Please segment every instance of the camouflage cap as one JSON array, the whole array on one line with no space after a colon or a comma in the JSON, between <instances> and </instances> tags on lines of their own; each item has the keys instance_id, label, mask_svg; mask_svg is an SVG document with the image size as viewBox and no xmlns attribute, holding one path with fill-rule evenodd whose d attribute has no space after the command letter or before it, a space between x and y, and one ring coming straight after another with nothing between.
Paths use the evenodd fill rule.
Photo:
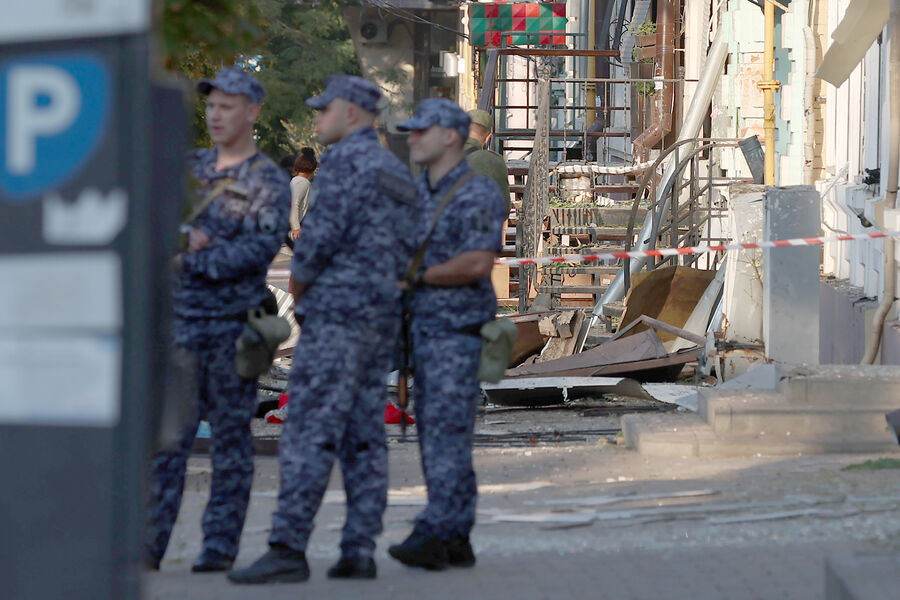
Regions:
<instances>
[{"instance_id":1,"label":"camouflage cap","mask_svg":"<svg viewBox=\"0 0 900 600\"><path fill-rule=\"evenodd\" d=\"M470 116L472 123L483 127L489 131L493 131L494 122L492 116L488 111L477 109L473 109L466 113Z\"/></svg>"},{"instance_id":2,"label":"camouflage cap","mask_svg":"<svg viewBox=\"0 0 900 600\"><path fill-rule=\"evenodd\" d=\"M241 94L247 96L252 103L260 104L265 94L264 88L253 76L237 66L223 67L213 79L202 79L197 83L196 88L201 94L208 95L213 88L218 89L225 93L234 95Z\"/></svg>"},{"instance_id":3,"label":"camouflage cap","mask_svg":"<svg viewBox=\"0 0 900 600\"><path fill-rule=\"evenodd\" d=\"M423 130L435 125L458 131L463 140L468 138L471 119L457 104L445 98L431 98L422 101L416 109L412 118L396 124L397 129L402 131L417 130Z\"/></svg>"},{"instance_id":4,"label":"camouflage cap","mask_svg":"<svg viewBox=\"0 0 900 600\"><path fill-rule=\"evenodd\" d=\"M381 112L377 105L382 96L381 92L374 84L358 76L344 75L332 75L327 80L325 89L321 94L306 100L306 104L315 109L320 110L324 108L336 98L340 98L357 105L367 111L377 115Z\"/></svg>"}]
</instances>

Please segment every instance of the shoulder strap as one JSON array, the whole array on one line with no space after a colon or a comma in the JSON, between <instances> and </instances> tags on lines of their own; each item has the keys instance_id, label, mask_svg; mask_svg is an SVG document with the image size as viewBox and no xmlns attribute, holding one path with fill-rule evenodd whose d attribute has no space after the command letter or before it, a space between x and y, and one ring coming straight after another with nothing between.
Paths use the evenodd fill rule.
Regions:
<instances>
[{"instance_id":1,"label":"shoulder strap","mask_svg":"<svg viewBox=\"0 0 900 600\"><path fill-rule=\"evenodd\" d=\"M188 217L184 220L184 224L188 225L201 215L226 189L236 181L235 178L227 177L218 181L206 196L191 212ZM248 174L253 172L260 167L270 162L270 159L259 153L258 157L249 168L247 172Z\"/></svg>"},{"instance_id":2,"label":"shoulder strap","mask_svg":"<svg viewBox=\"0 0 900 600\"><path fill-rule=\"evenodd\" d=\"M412 280L418 270L421 266L424 259L424 255L435 227L442 212L453 198L458 189L476 174L472 170L462 176L442 197L441 201L436 210L424 240L416 252L407 269L407 279Z\"/></svg>"},{"instance_id":3,"label":"shoulder strap","mask_svg":"<svg viewBox=\"0 0 900 600\"><path fill-rule=\"evenodd\" d=\"M465 150L465 155L468 156L472 154L481 150L482 149L474 146L471 146Z\"/></svg>"}]
</instances>

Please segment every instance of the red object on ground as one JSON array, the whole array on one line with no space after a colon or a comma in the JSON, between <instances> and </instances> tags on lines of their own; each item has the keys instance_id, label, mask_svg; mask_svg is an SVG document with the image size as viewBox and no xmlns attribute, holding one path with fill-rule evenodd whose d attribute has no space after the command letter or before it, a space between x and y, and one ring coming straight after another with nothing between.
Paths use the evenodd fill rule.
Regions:
<instances>
[{"instance_id":1,"label":"red object on ground","mask_svg":"<svg viewBox=\"0 0 900 600\"><path fill-rule=\"evenodd\" d=\"M407 424L414 424L415 422L414 418L402 411L392 404L388 403L385 408L384 415L384 420L385 424L400 424L401 414L405 416Z\"/></svg>"},{"instance_id":2,"label":"red object on ground","mask_svg":"<svg viewBox=\"0 0 900 600\"><path fill-rule=\"evenodd\" d=\"M278 415L283 414L281 410L271 410L266 415L266 422L272 424L284 424L284 419Z\"/></svg>"},{"instance_id":3,"label":"red object on ground","mask_svg":"<svg viewBox=\"0 0 900 600\"><path fill-rule=\"evenodd\" d=\"M272 424L282 424L286 416L286 407L288 403L289 395L287 394L281 394L278 399L278 409L270 411L265 415L266 422Z\"/></svg>"}]
</instances>

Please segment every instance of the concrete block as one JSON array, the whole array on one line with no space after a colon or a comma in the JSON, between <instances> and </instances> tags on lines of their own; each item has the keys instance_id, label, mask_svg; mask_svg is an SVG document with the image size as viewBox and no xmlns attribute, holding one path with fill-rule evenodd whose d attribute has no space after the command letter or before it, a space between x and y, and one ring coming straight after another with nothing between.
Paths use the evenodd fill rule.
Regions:
<instances>
[{"instance_id":1,"label":"concrete block","mask_svg":"<svg viewBox=\"0 0 900 600\"><path fill-rule=\"evenodd\" d=\"M731 253L725 267L725 279L723 295L725 320L723 328L726 340L759 344L762 340L763 288L760 276L762 272L762 253L757 250L742 250ZM729 224L732 234L732 239L738 242L754 242L761 239L763 232L763 222L762 201L765 187L759 185L741 184L730 187L731 200L729 202Z\"/></svg>"},{"instance_id":2,"label":"concrete block","mask_svg":"<svg viewBox=\"0 0 900 600\"><path fill-rule=\"evenodd\" d=\"M900 593L900 553L876 552L849 552L830 556L825 562L825 600L881 600L898 597Z\"/></svg>"},{"instance_id":3,"label":"concrete block","mask_svg":"<svg viewBox=\"0 0 900 600\"><path fill-rule=\"evenodd\" d=\"M900 321L894 320L886 323L885 329L883 334L881 355L882 359L881 361L883 365L900 365Z\"/></svg>"},{"instance_id":4,"label":"concrete block","mask_svg":"<svg viewBox=\"0 0 900 600\"><path fill-rule=\"evenodd\" d=\"M819 247L766 248L763 267L763 333L767 357L777 361L799 364L818 364L819 292ZM817 236L820 225L819 195L813 186L767 187L764 200L764 234L766 240Z\"/></svg>"},{"instance_id":5,"label":"concrete block","mask_svg":"<svg viewBox=\"0 0 900 600\"><path fill-rule=\"evenodd\" d=\"M700 438L710 442L715 436L707 424L696 414L680 414L666 413L664 414L632 414L623 416L621 423L626 446L635 449L641 454L647 456L666 456L670 457L697 456Z\"/></svg>"},{"instance_id":6,"label":"concrete block","mask_svg":"<svg viewBox=\"0 0 900 600\"><path fill-rule=\"evenodd\" d=\"M828 364L858 364L865 353L866 335L866 323L870 317L869 312L877 306L877 301L866 297L862 289L851 285L845 280L822 280L820 287L820 306L819 348L820 362Z\"/></svg>"},{"instance_id":7,"label":"concrete block","mask_svg":"<svg viewBox=\"0 0 900 600\"><path fill-rule=\"evenodd\" d=\"M791 402L802 404L846 404L857 406L900 407L900 370L890 366L874 365L821 365L814 370L799 369L786 373L780 383L779 388Z\"/></svg>"}]
</instances>

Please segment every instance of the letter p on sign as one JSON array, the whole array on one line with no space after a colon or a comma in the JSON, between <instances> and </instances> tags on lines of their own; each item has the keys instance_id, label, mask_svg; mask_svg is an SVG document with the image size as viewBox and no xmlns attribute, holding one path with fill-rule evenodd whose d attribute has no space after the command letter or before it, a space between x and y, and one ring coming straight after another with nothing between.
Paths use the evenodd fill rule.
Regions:
<instances>
[{"instance_id":1,"label":"letter p on sign","mask_svg":"<svg viewBox=\"0 0 900 600\"><path fill-rule=\"evenodd\" d=\"M95 151L108 118L110 85L106 66L99 58L87 53L36 55L15 58L0 66L0 118L2 143L0 147L0 192L16 201L24 202L71 179L84 168Z\"/></svg>"},{"instance_id":2,"label":"letter p on sign","mask_svg":"<svg viewBox=\"0 0 900 600\"><path fill-rule=\"evenodd\" d=\"M17 66L11 68L8 77L7 134L6 144L7 155L6 168L10 174L21 176L34 171L36 164L36 141L38 137L48 137L61 133L71 126L78 115L81 104L81 94L77 83L71 74L58 67L47 65Z\"/></svg>"}]
</instances>

